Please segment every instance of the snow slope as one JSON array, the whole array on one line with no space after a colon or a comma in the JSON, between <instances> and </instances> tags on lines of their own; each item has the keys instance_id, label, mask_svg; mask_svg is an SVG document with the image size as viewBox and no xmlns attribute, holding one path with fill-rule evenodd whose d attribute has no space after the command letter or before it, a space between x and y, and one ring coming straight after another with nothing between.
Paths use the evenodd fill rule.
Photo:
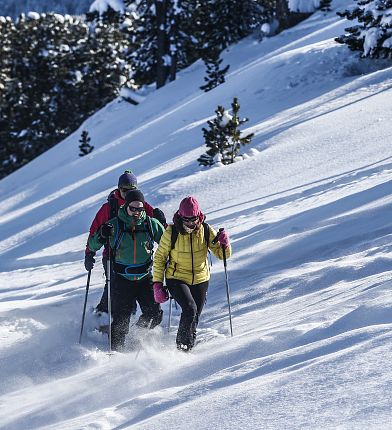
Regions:
<instances>
[{"instance_id":1,"label":"snow slope","mask_svg":"<svg viewBox=\"0 0 392 430\"><path fill-rule=\"evenodd\" d=\"M390 121L392 76L391 63L363 61L333 40L348 25L334 14L345 2L339 1L331 13L318 12L303 23L269 40L245 40L225 52L223 64L231 64L226 83L205 94L197 88L203 82L204 66L199 62L181 73L177 81L149 95L142 104L135 107L117 99L88 120L78 132L20 170L0 181L0 428L9 429L236 429L333 429L391 429L392 407L392 337L391 250L392 224ZM175 329L167 333L168 304L164 304L164 323L145 339L145 348L139 353L105 355L106 338L90 331L94 318L89 314L82 347L78 342L86 279L83 256L89 223L125 168L133 169L150 204L161 207L170 218L184 195L195 194L212 225L228 229L235 254L228 262L232 306L234 338L230 338L223 266L214 259L207 306L201 317L199 337L203 342L189 355L175 351ZM219 104L229 107L234 95L239 97L242 115L250 118L246 132L256 133L244 160L227 167L203 169L195 161L204 150L201 129ZM95 306L101 294L103 279L99 261L93 271L88 306ZM78 140L82 129L89 131L95 150L86 157L78 157ZM174 326L178 323L179 310L173 309Z\"/></svg>"}]
</instances>

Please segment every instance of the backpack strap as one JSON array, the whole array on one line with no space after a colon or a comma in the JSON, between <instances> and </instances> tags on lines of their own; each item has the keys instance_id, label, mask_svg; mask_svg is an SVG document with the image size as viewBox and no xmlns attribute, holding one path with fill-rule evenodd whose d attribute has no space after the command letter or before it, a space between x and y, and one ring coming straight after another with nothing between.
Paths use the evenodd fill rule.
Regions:
<instances>
[{"instance_id":1,"label":"backpack strap","mask_svg":"<svg viewBox=\"0 0 392 430\"><path fill-rule=\"evenodd\" d=\"M154 246L154 242L155 242L154 238L154 234L153 232L151 219L148 215L146 219L144 222L148 236L149 236L149 247L151 251L153 250Z\"/></svg>"},{"instance_id":2,"label":"backpack strap","mask_svg":"<svg viewBox=\"0 0 392 430\"><path fill-rule=\"evenodd\" d=\"M117 217L118 213L118 209L119 209L118 205L118 201L115 197L114 195L114 191L113 191L109 194L108 198L109 208L109 219L111 219Z\"/></svg>"},{"instance_id":3,"label":"backpack strap","mask_svg":"<svg viewBox=\"0 0 392 430\"><path fill-rule=\"evenodd\" d=\"M209 224L205 222L202 223L204 230L204 238L207 245L207 248L209 248L209 239L210 231Z\"/></svg>"},{"instance_id":4,"label":"backpack strap","mask_svg":"<svg viewBox=\"0 0 392 430\"><path fill-rule=\"evenodd\" d=\"M116 215L118 225L118 229L117 234L115 239L115 243L112 252L112 261L115 262L116 257L116 253L119 246L121 242L123 237L126 230L125 223L117 216Z\"/></svg>"},{"instance_id":5,"label":"backpack strap","mask_svg":"<svg viewBox=\"0 0 392 430\"><path fill-rule=\"evenodd\" d=\"M178 236L179 233L177 229L173 223L171 233L171 250L174 249ZM203 226L204 234L204 238L206 245L207 243L207 248L209 248L209 236L210 230L209 225L205 222L203 222L202 224Z\"/></svg>"},{"instance_id":6,"label":"backpack strap","mask_svg":"<svg viewBox=\"0 0 392 430\"><path fill-rule=\"evenodd\" d=\"M209 244L210 228L208 223L204 222L203 221L204 234L204 238L207 245L207 248L209 257L210 267L212 267L212 263L211 252L209 248Z\"/></svg>"},{"instance_id":7,"label":"backpack strap","mask_svg":"<svg viewBox=\"0 0 392 430\"><path fill-rule=\"evenodd\" d=\"M118 228L118 230L117 235L115 239L115 244L112 252L113 260L114 261L115 261L116 253L125 233L126 232L127 232L125 223L117 216ZM150 217L146 217L148 218L144 221L144 224L149 240L148 239L149 245L150 252L154 247L154 236Z\"/></svg>"},{"instance_id":8,"label":"backpack strap","mask_svg":"<svg viewBox=\"0 0 392 430\"><path fill-rule=\"evenodd\" d=\"M174 249L178 236L179 233L175 225L173 224L172 223L171 236L171 250Z\"/></svg>"},{"instance_id":9,"label":"backpack strap","mask_svg":"<svg viewBox=\"0 0 392 430\"><path fill-rule=\"evenodd\" d=\"M169 253L169 257L166 263L166 268L169 263L171 252L175 247L176 242L179 234L178 230L174 224L171 225L172 228L171 231L171 248ZM204 238L207 248L208 254L210 258L210 267L212 266L211 251L210 253L209 246L209 237L210 229L208 223L204 222L203 221Z\"/></svg>"}]
</instances>

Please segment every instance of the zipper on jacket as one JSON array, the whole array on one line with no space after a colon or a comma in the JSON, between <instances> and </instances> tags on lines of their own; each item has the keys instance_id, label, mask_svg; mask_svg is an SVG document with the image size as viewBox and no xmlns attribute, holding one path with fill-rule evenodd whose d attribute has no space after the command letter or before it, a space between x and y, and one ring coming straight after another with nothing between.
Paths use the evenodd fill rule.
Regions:
<instances>
[{"instance_id":1,"label":"zipper on jacket","mask_svg":"<svg viewBox=\"0 0 392 430\"><path fill-rule=\"evenodd\" d=\"M193 252L192 237L192 233L190 233L190 243L191 253L192 269L192 286L194 283L194 265Z\"/></svg>"}]
</instances>

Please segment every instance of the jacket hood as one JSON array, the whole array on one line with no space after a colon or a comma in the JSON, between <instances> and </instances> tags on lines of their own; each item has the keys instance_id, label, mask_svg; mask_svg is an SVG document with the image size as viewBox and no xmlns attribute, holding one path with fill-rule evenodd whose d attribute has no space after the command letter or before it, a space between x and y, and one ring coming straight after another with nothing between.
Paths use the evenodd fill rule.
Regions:
<instances>
[{"instance_id":1,"label":"jacket hood","mask_svg":"<svg viewBox=\"0 0 392 430\"><path fill-rule=\"evenodd\" d=\"M118 212L118 216L120 220L124 222L127 228L131 228L134 226L144 225L143 224L146 219L146 211L144 210L141 214L141 215L138 220L134 216L129 216L126 210L126 206L122 205L119 210Z\"/></svg>"},{"instance_id":2,"label":"jacket hood","mask_svg":"<svg viewBox=\"0 0 392 430\"><path fill-rule=\"evenodd\" d=\"M122 198L118 189L114 189L116 190L111 191L108 197L108 201L112 198L116 198L114 199L118 200L118 207L122 206L125 202L125 199Z\"/></svg>"}]
</instances>

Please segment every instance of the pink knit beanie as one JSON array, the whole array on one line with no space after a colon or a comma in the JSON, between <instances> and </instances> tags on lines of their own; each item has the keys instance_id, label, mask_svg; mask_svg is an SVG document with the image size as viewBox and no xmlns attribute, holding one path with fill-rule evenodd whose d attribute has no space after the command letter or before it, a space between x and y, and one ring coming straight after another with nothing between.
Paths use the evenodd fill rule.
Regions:
<instances>
[{"instance_id":1,"label":"pink knit beanie","mask_svg":"<svg viewBox=\"0 0 392 430\"><path fill-rule=\"evenodd\" d=\"M201 212L199 205L197 201L194 197L190 196L188 196L181 201L178 212L180 216L189 217L198 216L202 213Z\"/></svg>"}]
</instances>

